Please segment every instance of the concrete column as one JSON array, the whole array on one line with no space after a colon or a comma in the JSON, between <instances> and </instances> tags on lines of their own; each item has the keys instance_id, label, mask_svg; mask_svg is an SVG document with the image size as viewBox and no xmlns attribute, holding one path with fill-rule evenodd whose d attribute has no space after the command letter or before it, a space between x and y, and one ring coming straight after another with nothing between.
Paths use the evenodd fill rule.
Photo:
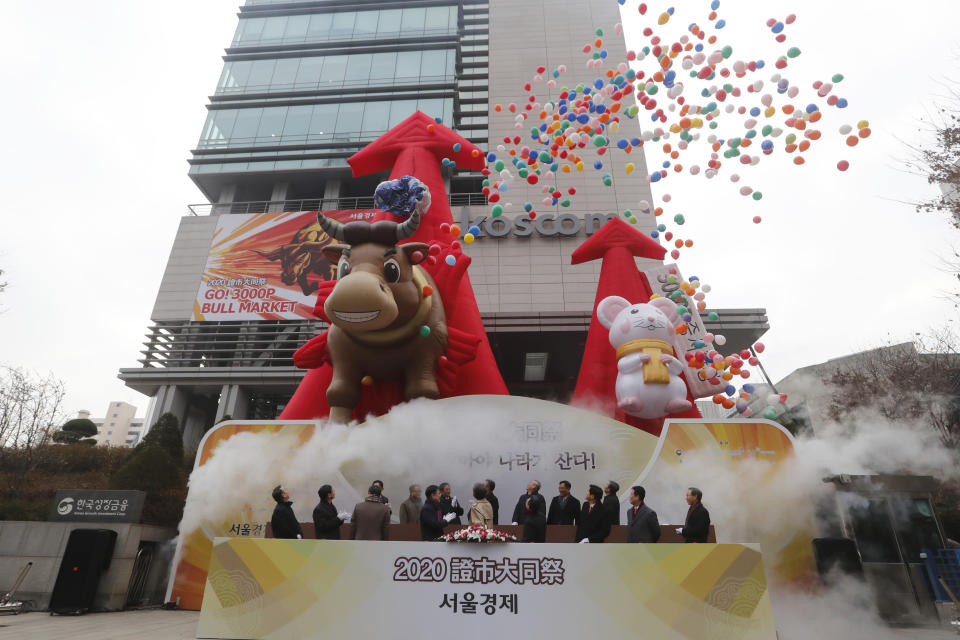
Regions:
<instances>
[{"instance_id":1,"label":"concrete column","mask_svg":"<svg viewBox=\"0 0 960 640\"><path fill-rule=\"evenodd\" d=\"M237 420L246 419L249 400L247 392L243 388L238 385L225 384L222 389L215 418L215 423L219 423L228 415L233 419Z\"/></svg>"},{"instance_id":2,"label":"concrete column","mask_svg":"<svg viewBox=\"0 0 960 640\"><path fill-rule=\"evenodd\" d=\"M231 205L236 199L237 184L233 183L222 187L216 204L212 207L211 212L212 215L218 215L222 213L230 213L231 209Z\"/></svg>"},{"instance_id":3,"label":"concrete column","mask_svg":"<svg viewBox=\"0 0 960 640\"><path fill-rule=\"evenodd\" d=\"M278 182L273 185L273 188L270 199L272 204L268 207L268 211L273 212L281 212L286 209L284 201L286 200L289 184L288 182Z\"/></svg>"},{"instance_id":4,"label":"concrete column","mask_svg":"<svg viewBox=\"0 0 960 640\"><path fill-rule=\"evenodd\" d=\"M340 195L341 178L335 177L329 177L325 183L323 198L324 200L321 204L321 209L327 210L339 208L335 201Z\"/></svg>"},{"instance_id":5,"label":"concrete column","mask_svg":"<svg viewBox=\"0 0 960 640\"><path fill-rule=\"evenodd\" d=\"M176 417L183 428L190 392L176 385L164 385L159 388L145 421L143 437L164 413L171 413Z\"/></svg>"}]
</instances>

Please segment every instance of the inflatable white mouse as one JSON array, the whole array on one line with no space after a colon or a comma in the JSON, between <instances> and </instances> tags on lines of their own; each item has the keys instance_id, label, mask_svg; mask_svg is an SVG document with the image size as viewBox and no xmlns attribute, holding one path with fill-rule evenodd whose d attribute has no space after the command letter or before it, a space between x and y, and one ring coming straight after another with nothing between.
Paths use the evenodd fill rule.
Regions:
<instances>
[{"instance_id":1,"label":"inflatable white mouse","mask_svg":"<svg viewBox=\"0 0 960 640\"><path fill-rule=\"evenodd\" d=\"M679 376L683 371L683 364L673 356L675 331L674 324L678 318L675 304L667 298L657 297L650 302L631 305L626 299L618 296L608 296L597 305L597 315L601 324L609 330L609 341L616 350L618 371L616 383L617 406L629 415L645 419L661 417L690 409L693 405L687 398L687 386Z\"/></svg>"}]
</instances>

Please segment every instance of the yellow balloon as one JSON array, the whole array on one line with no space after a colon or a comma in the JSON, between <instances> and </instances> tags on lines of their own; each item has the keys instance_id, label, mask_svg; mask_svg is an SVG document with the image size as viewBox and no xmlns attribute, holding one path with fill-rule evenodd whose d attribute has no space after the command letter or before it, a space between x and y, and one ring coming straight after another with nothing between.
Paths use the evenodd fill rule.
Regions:
<instances>
[{"instance_id":1,"label":"yellow balloon","mask_svg":"<svg viewBox=\"0 0 960 640\"><path fill-rule=\"evenodd\" d=\"M563 166L562 164L561 170L565 173L570 173L571 170L570 165L566 164L564 164Z\"/></svg>"},{"instance_id":2,"label":"yellow balloon","mask_svg":"<svg viewBox=\"0 0 960 640\"><path fill-rule=\"evenodd\" d=\"M659 16L658 21L658 25L663 25L667 23L668 22L670 18L670 14L666 12L664 12Z\"/></svg>"},{"instance_id":3,"label":"yellow balloon","mask_svg":"<svg viewBox=\"0 0 960 640\"><path fill-rule=\"evenodd\" d=\"M857 127L859 131L869 126L869 124L867 120L862 120L857 123Z\"/></svg>"},{"instance_id":4,"label":"yellow balloon","mask_svg":"<svg viewBox=\"0 0 960 640\"><path fill-rule=\"evenodd\" d=\"M474 234L470 233L466 233L463 238L465 243L470 244L474 242L475 238Z\"/></svg>"},{"instance_id":5,"label":"yellow balloon","mask_svg":"<svg viewBox=\"0 0 960 640\"><path fill-rule=\"evenodd\" d=\"M610 131L610 132L615 133L619 130L619 123L615 121L609 124L608 127Z\"/></svg>"},{"instance_id":6,"label":"yellow balloon","mask_svg":"<svg viewBox=\"0 0 960 640\"><path fill-rule=\"evenodd\" d=\"M627 174L631 174L634 170L636 166L632 163L628 163L625 165L625 169Z\"/></svg>"},{"instance_id":7,"label":"yellow balloon","mask_svg":"<svg viewBox=\"0 0 960 640\"><path fill-rule=\"evenodd\" d=\"M776 112L776 111L775 107L771 106L767 108L766 108L764 112L765 117L769 118L773 116Z\"/></svg>"},{"instance_id":8,"label":"yellow balloon","mask_svg":"<svg viewBox=\"0 0 960 640\"><path fill-rule=\"evenodd\" d=\"M581 161L576 163L576 168L578 171L582 171L584 167L584 163Z\"/></svg>"}]
</instances>

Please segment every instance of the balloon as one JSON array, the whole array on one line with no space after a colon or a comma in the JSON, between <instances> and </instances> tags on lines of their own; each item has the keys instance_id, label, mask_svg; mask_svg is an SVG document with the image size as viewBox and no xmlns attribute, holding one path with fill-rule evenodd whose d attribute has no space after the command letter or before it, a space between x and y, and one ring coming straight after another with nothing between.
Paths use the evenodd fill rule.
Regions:
<instances>
[{"instance_id":1,"label":"balloon","mask_svg":"<svg viewBox=\"0 0 960 640\"><path fill-rule=\"evenodd\" d=\"M627 163L625 167L626 174L630 174L634 171L635 167L636 166L632 163Z\"/></svg>"},{"instance_id":2,"label":"balloon","mask_svg":"<svg viewBox=\"0 0 960 640\"><path fill-rule=\"evenodd\" d=\"M456 260L455 256L451 255L447 255L445 259L446 264L450 266L454 266L456 264Z\"/></svg>"},{"instance_id":3,"label":"balloon","mask_svg":"<svg viewBox=\"0 0 960 640\"><path fill-rule=\"evenodd\" d=\"M761 342L758 342L754 344L754 350L758 353L762 353L765 349L765 344Z\"/></svg>"}]
</instances>

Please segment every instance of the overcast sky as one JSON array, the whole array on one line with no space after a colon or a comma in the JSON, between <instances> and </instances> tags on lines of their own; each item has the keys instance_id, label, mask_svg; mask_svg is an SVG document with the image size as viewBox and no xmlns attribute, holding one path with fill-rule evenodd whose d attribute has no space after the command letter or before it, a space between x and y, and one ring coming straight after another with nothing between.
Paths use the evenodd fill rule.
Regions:
<instances>
[{"instance_id":1,"label":"overcast sky","mask_svg":"<svg viewBox=\"0 0 960 640\"><path fill-rule=\"evenodd\" d=\"M186 174L188 151L195 146L222 64L221 56L235 29L237 0L180 0L162 4L124 1L83 3L6 0L0 3L1 120L6 127L0 165L4 197L0 245L0 266L11 286L0 298L0 362L58 375L68 385L67 410L88 409L101 416L110 400L125 400L145 411L147 398L123 386L116 378L118 368L134 366L177 226L188 204L204 201ZM798 13L786 44L803 49L786 76L805 83L840 72L847 76L838 90L851 102L844 121L825 118L828 137L845 121L869 119L874 135L850 154L840 143L813 149L804 168L773 160L744 173L744 182L765 193L760 203L740 197L730 182L671 179L654 187L655 196L671 193L673 210L685 214L695 246L681 257L682 270L712 284L711 307L765 307L770 320L765 365L776 380L796 368L892 340L907 340L958 316L942 295L960 284L940 263L960 237L944 219L916 213L901 202L930 197L934 188L902 170L903 143L917 135L918 121L944 91L942 84L948 77L960 78L956 25L960 24L960 3L953 1L877 2L726 0L721 8L735 56L775 58L765 19ZM678 3L677 22L690 23L698 17L680 13L690 2ZM840 157L852 163L844 175L834 167ZM627 0L630 33L637 1ZM668 4L648 1L653 17ZM765 218L761 226L749 223L754 214Z\"/></svg>"}]
</instances>

